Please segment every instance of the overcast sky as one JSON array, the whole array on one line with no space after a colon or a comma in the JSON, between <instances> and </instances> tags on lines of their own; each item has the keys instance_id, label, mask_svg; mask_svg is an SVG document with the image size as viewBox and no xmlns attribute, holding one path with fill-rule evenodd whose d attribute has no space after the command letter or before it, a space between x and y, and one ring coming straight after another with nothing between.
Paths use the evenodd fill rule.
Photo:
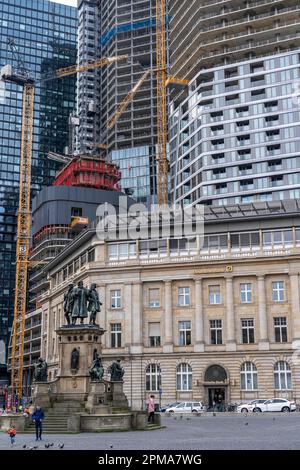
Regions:
<instances>
[{"instance_id":1,"label":"overcast sky","mask_svg":"<svg viewBox=\"0 0 300 470\"><path fill-rule=\"evenodd\" d=\"M56 3L60 3L71 6L77 6L77 0L50 0Z\"/></svg>"}]
</instances>

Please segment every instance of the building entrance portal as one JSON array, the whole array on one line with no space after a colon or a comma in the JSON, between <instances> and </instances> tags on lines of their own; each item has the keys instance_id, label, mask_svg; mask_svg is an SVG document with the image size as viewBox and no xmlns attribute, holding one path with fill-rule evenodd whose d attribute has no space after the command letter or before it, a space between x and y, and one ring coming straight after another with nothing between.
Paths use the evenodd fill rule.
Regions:
<instances>
[{"instance_id":1,"label":"building entrance portal","mask_svg":"<svg viewBox=\"0 0 300 470\"><path fill-rule=\"evenodd\" d=\"M228 399L228 379L227 374L225 370L222 366L218 365L212 365L207 369L205 373L204 384L207 388L206 397L208 405L208 409L213 409L217 411L225 411L225 405Z\"/></svg>"},{"instance_id":2,"label":"building entrance portal","mask_svg":"<svg viewBox=\"0 0 300 470\"><path fill-rule=\"evenodd\" d=\"M209 408L212 408L216 410L221 410L224 406L226 397L225 388L208 388L208 400Z\"/></svg>"}]
</instances>

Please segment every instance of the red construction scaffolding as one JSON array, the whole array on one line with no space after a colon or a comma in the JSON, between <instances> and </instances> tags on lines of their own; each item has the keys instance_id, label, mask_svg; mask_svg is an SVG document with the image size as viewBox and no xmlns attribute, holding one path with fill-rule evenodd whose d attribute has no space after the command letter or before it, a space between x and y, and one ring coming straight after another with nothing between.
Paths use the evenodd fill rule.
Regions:
<instances>
[{"instance_id":1,"label":"red construction scaffolding","mask_svg":"<svg viewBox=\"0 0 300 470\"><path fill-rule=\"evenodd\" d=\"M121 177L121 173L118 166L115 164L106 160L94 157L86 156L79 156L72 159L58 174L53 184L55 186L77 186L116 191L120 192L121 188L119 184Z\"/></svg>"}]
</instances>

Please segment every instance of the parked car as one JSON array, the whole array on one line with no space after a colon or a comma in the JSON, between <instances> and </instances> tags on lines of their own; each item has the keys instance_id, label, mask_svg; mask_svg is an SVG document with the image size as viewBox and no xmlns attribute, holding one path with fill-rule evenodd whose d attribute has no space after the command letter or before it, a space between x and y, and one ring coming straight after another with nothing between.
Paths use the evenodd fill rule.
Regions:
<instances>
[{"instance_id":1,"label":"parked car","mask_svg":"<svg viewBox=\"0 0 300 470\"><path fill-rule=\"evenodd\" d=\"M203 402L195 402L197 401L191 402L192 401L188 402L181 402L178 404L174 406L167 408L165 412L168 413L198 413L204 411L204 407L202 403Z\"/></svg>"},{"instance_id":2,"label":"parked car","mask_svg":"<svg viewBox=\"0 0 300 470\"><path fill-rule=\"evenodd\" d=\"M265 401L264 403L258 404L253 408L253 412L286 412L295 411L296 409L296 405L294 401L290 401L286 399L280 398L275 398Z\"/></svg>"},{"instance_id":3,"label":"parked car","mask_svg":"<svg viewBox=\"0 0 300 470\"><path fill-rule=\"evenodd\" d=\"M161 412L165 412L167 408L171 408L174 407L180 403L181 402L175 402L173 403L161 406L160 411Z\"/></svg>"},{"instance_id":4,"label":"parked car","mask_svg":"<svg viewBox=\"0 0 300 470\"><path fill-rule=\"evenodd\" d=\"M236 411L239 412L246 412L253 411L253 408L255 408L255 406L265 402L266 401L268 401L265 399L255 399L257 400L253 400L248 403L244 403L237 406Z\"/></svg>"}]
</instances>

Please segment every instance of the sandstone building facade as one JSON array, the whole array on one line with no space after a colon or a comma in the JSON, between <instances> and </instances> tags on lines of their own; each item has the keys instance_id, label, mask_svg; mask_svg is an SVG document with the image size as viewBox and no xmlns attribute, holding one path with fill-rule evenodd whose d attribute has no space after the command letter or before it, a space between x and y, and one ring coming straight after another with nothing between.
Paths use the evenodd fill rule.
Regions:
<instances>
[{"instance_id":1,"label":"sandstone building facade","mask_svg":"<svg viewBox=\"0 0 300 470\"><path fill-rule=\"evenodd\" d=\"M130 406L143 409L149 393L153 391L157 402L167 403L184 400L201 400L210 406L217 395L225 404L258 398L286 397L300 401L300 298L299 290L300 248L300 231L299 200L283 202L261 203L223 208L205 208L205 234L188 239L167 239L103 241L99 239L93 225L73 241L46 267L51 287L43 296L42 333L42 354L49 364L50 380L55 380L58 368L56 328L64 323L63 296L69 282L83 281L85 286L96 282L103 304L98 322L107 330L103 338L102 353L106 371L114 359L121 357L125 370L124 387Z\"/></svg>"}]
</instances>

